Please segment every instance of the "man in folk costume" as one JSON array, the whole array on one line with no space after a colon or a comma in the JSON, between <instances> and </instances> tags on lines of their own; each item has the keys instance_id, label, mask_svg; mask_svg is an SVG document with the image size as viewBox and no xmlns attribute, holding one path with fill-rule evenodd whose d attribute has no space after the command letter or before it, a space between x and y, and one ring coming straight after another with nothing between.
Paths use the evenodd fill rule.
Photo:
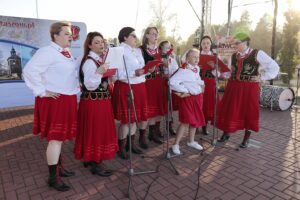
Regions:
<instances>
[{"instance_id":1,"label":"man in folk costume","mask_svg":"<svg viewBox=\"0 0 300 200\"><path fill-rule=\"evenodd\" d=\"M225 132L218 141L223 142L229 139L231 133L245 129L245 132L243 140L239 147L247 148L251 131L259 132L259 113L260 81L270 80L276 77L279 71L279 67L277 63L264 52L261 50L253 49L249 47L250 39L249 35L243 32L239 32L234 37L234 43L233 45L236 51L232 56L231 71L231 75L228 81L223 98L222 99L219 107L219 111L217 119L217 127Z\"/></svg>"},{"instance_id":2,"label":"man in folk costume","mask_svg":"<svg viewBox=\"0 0 300 200\"><path fill-rule=\"evenodd\" d=\"M64 141L73 139L77 131L77 101L76 94L80 92L78 76L78 71L76 66L76 62L68 50L71 45L72 37L71 24L67 22L56 22L51 25L50 29L50 33L52 41L50 45L39 49L27 64L23 72L24 79L26 84L33 92L35 96L34 121L33 128L33 134L40 134L42 138L47 139L48 143L46 154L49 171L49 176L48 185L59 191L66 191L71 188L63 183L58 176L71 176L75 173L63 169L61 162L61 148Z\"/></svg>"}]
</instances>

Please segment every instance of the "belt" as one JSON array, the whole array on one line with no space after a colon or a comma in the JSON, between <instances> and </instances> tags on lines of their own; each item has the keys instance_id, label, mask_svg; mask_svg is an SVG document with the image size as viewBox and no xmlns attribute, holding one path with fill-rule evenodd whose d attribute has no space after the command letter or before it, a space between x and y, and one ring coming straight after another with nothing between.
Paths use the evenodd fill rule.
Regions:
<instances>
[{"instance_id":1,"label":"belt","mask_svg":"<svg viewBox=\"0 0 300 200\"><path fill-rule=\"evenodd\" d=\"M97 100L98 99L110 99L111 97L110 92L108 91L105 91L101 92L83 92L81 95L81 99Z\"/></svg>"},{"instance_id":2,"label":"belt","mask_svg":"<svg viewBox=\"0 0 300 200\"><path fill-rule=\"evenodd\" d=\"M231 79L232 80L243 81L247 82L251 82L251 77L254 75L241 75L237 78L236 76L231 76L230 80Z\"/></svg>"}]
</instances>

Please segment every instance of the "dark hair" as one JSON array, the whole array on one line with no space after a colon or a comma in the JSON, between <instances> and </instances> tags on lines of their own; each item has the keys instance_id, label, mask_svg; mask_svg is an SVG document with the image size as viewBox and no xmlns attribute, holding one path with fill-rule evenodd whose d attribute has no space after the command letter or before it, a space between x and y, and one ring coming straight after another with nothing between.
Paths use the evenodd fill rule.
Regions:
<instances>
[{"instance_id":1,"label":"dark hair","mask_svg":"<svg viewBox=\"0 0 300 200\"><path fill-rule=\"evenodd\" d=\"M212 52L212 47L213 45L211 37L207 35L206 35L202 37L199 44L200 48L200 51L202 51L202 47L201 44L204 39L209 39L211 43L210 49Z\"/></svg>"},{"instance_id":2,"label":"dark hair","mask_svg":"<svg viewBox=\"0 0 300 200\"><path fill-rule=\"evenodd\" d=\"M120 44L121 43L125 41L125 37L129 37L130 33L133 33L131 32L135 31L135 29L131 27L123 27L119 32L118 39Z\"/></svg>"},{"instance_id":3,"label":"dark hair","mask_svg":"<svg viewBox=\"0 0 300 200\"><path fill-rule=\"evenodd\" d=\"M89 32L85 40L84 45L84 53L82 58L81 65L81 67L87 58L90 51L89 45L91 45L93 40L96 36L100 36L103 40L104 39L103 35L101 33L97 32Z\"/></svg>"},{"instance_id":4,"label":"dark hair","mask_svg":"<svg viewBox=\"0 0 300 200\"><path fill-rule=\"evenodd\" d=\"M160 42L159 46L159 50L162 50L163 46L168 43L170 43L171 46L171 43L167 40L163 40L165 41Z\"/></svg>"},{"instance_id":5,"label":"dark hair","mask_svg":"<svg viewBox=\"0 0 300 200\"><path fill-rule=\"evenodd\" d=\"M157 27L153 27L155 26L151 27L147 27L144 33L142 40L142 46L145 47L147 46L148 42L148 37L147 39L146 35L149 34L152 29L156 31L158 34L158 30Z\"/></svg>"}]
</instances>

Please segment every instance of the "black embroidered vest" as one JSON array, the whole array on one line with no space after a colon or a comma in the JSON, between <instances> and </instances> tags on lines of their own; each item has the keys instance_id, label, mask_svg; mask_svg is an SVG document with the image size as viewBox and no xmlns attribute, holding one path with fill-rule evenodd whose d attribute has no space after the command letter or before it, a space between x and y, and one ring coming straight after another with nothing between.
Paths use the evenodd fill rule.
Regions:
<instances>
[{"instance_id":1,"label":"black embroidered vest","mask_svg":"<svg viewBox=\"0 0 300 200\"><path fill-rule=\"evenodd\" d=\"M239 61L237 52L232 55L232 59L231 70L232 70L231 75L231 79L234 80L241 80L246 81L251 79L251 76L257 76L258 74L258 70L259 64L256 59L256 58L258 51L259 50L255 49L248 55L245 56L247 57L240 59L240 61L242 66L240 72L238 72L238 63Z\"/></svg>"},{"instance_id":2,"label":"black embroidered vest","mask_svg":"<svg viewBox=\"0 0 300 200\"><path fill-rule=\"evenodd\" d=\"M140 46L145 63L146 64L150 61L151 61L155 59L152 55L149 54L146 48L147 47L141 46ZM161 67L163 66L159 67L159 71L156 70L150 74L145 77L147 79L155 79L155 78L157 74L161 74L162 75L164 71L163 72L163 67Z\"/></svg>"},{"instance_id":3,"label":"black embroidered vest","mask_svg":"<svg viewBox=\"0 0 300 200\"><path fill-rule=\"evenodd\" d=\"M79 71L80 75L79 73L80 82L82 87L82 91L83 93L86 92L108 92L108 88L106 86L106 88L102 85L107 85L108 87L108 77L102 78L101 80L101 84L99 84L98 88L96 90L92 91L90 91L85 87L84 82L84 75L82 69L83 63L80 67L80 73ZM93 58L89 56L86 58L89 59L93 60L97 67L97 68L100 67L100 63Z\"/></svg>"}]
</instances>

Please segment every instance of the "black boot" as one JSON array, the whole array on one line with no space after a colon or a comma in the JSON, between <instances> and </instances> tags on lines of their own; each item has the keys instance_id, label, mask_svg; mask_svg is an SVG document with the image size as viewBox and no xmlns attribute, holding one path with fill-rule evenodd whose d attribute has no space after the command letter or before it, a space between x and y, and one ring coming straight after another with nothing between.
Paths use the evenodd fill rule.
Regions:
<instances>
[{"instance_id":1,"label":"black boot","mask_svg":"<svg viewBox=\"0 0 300 200\"><path fill-rule=\"evenodd\" d=\"M245 130L245 132L244 137L242 143L238 146L241 148L247 148L248 146L249 140L251 133L251 131L247 130Z\"/></svg>"},{"instance_id":2,"label":"black boot","mask_svg":"<svg viewBox=\"0 0 300 200\"><path fill-rule=\"evenodd\" d=\"M202 134L204 135L208 135L210 133L207 131L207 127L206 126L202 126Z\"/></svg>"},{"instance_id":3,"label":"black boot","mask_svg":"<svg viewBox=\"0 0 300 200\"><path fill-rule=\"evenodd\" d=\"M142 154L143 152L138 148L136 146L134 140L135 142L135 135L131 135L131 147L132 153L138 154ZM129 151L129 136L127 136L126 149L126 151Z\"/></svg>"},{"instance_id":4,"label":"black boot","mask_svg":"<svg viewBox=\"0 0 300 200\"><path fill-rule=\"evenodd\" d=\"M57 164L55 165L48 165L49 173L48 186L51 187L52 187L58 191L67 191L71 188L68 186L60 180L60 179L57 175L58 166Z\"/></svg>"},{"instance_id":5,"label":"black boot","mask_svg":"<svg viewBox=\"0 0 300 200\"><path fill-rule=\"evenodd\" d=\"M223 132L223 135L221 137L218 141L219 142L224 142L228 140L229 140L230 137L227 132Z\"/></svg>"},{"instance_id":6,"label":"black boot","mask_svg":"<svg viewBox=\"0 0 300 200\"><path fill-rule=\"evenodd\" d=\"M118 140L119 149L118 153L117 153L120 158L127 160L129 159L129 157L125 150L125 141L126 143L125 139L120 139L122 140Z\"/></svg>"},{"instance_id":7,"label":"black boot","mask_svg":"<svg viewBox=\"0 0 300 200\"><path fill-rule=\"evenodd\" d=\"M113 174L111 170L106 170L101 167L97 162L91 162L91 168L90 170L92 174L101 176L103 177L107 177L112 175Z\"/></svg>"},{"instance_id":8,"label":"black boot","mask_svg":"<svg viewBox=\"0 0 300 200\"><path fill-rule=\"evenodd\" d=\"M163 134L160 129L160 121L157 121L155 124L155 133L156 133L158 137L163 138L164 137Z\"/></svg>"},{"instance_id":9,"label":"black boot","mask_svg":"<svg viewBox=\"0 0 300 200\"><path fill-rule=\"evenodd\" d=\"M173 136L177 135L176 134L176 133L173 128L172 126L173 122L174 121L169 121L168 124L169 122L168 126L169 124L169 134Z\"/></svg>"},{"instance_id":10,"label":"black boot","mask_svg":"<svg viewBox=\"0 0 300 200\"><path fill-rule=\"evenodd\" d=\"M144 149L148 149L148 146L146 140L146 130L144 129L140 129L139 132L140 132L139 139L139 143L140 147Z\"/></svg>"},{"instance_id":11,"label":"black boot","mask_svg":"<svg viewBox=\"0 0 300 200\"><path fill-rule=\"evenodd\" d=\"M70 177L75 175L75 172L67 170L68 169L65 169L62 163L62 156L60 155L58 163L59 175L59 176L64 177Z\"/></svg>"},{"instance_id":12,"label":"black boot","mask_svg":"<svg viewBox=\"0 0 300 200\"><path fill-rule=\"evenodd\" d=\"M83 165L86 169L87 167L92 165L92 162L90 161L88 162L83 162Z\"/></svg>"},{"instance_id":13,"label":"black boot","mask_svg":"<svg viewBox=\"0 0 300 200\"><path fill-rule=\"evenodd\" d=\"M156 131L156 129L155 125L149 125L149 133L148 138L151 142L153 140L154 142L158 144L162 144L163 143L159 138L155 131Z\"/></svg>"}]
</instances>

